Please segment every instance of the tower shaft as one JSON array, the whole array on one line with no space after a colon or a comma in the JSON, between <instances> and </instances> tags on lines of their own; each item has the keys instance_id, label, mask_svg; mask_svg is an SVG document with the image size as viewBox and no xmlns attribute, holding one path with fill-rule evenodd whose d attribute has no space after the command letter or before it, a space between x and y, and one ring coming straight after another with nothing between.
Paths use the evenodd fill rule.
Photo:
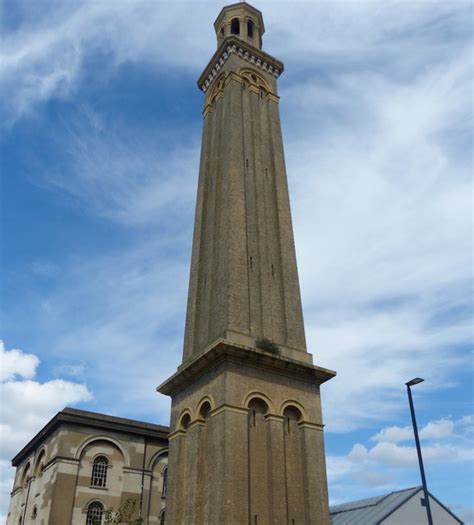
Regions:
<instances>
[{"instance_id":1,"label":"tower shaft","mask_svg":"<svg viewBox=\"0 0 474 525\"><path fill-rule=\"evenodd\" d=\"M314 365L306 347L279 114L276 82L284 64L261 50L264 27L261 13L246 2L225 7L214 23L219 47L197 83L205 93L204 122L184 347L183 362L176 372L157 389L172 398L171 429L169 440L169 473L166 525L329 525L329 516L320 394L320 385L334 376L334 372Z\"/></svg>"},{"instance_id":2,"label":"tower shaft","mask_svg":"<svg viewBox=\"0 0 474 525\"><path fill-rule=\"evenodd\" d=\"M191 358L219 338L251 346L259 339L266 338L277 344L286 355L307 361L303 321L279 115L275 76L262 68L245 60L235 42L228 42L222 54L228 57L206 92L202 151L185 336L184 360Z\"/></svg>"}]
</instances>

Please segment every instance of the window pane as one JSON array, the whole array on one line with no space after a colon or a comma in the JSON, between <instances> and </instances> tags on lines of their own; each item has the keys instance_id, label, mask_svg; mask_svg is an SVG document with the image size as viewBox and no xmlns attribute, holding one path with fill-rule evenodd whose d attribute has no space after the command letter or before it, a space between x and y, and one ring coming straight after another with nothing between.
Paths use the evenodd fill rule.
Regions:
<instances>
[{"instance_id":1,"label":"window pane","mask_svg":"<svg viewBox=\"0 0 474 525\"><path fill-rule=\"evenodd\" d=\"M108 462L107 458L103 456L98 456L94 461L92 472L91 481L91 485L97 487L106 487L107 474Z\"/></svg>"}]
</instances>

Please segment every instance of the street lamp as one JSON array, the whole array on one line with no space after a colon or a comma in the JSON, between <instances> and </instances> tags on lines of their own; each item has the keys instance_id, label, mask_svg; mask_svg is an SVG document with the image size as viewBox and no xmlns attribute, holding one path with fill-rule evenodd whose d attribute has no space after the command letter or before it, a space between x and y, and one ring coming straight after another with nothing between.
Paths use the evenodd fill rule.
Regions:
<instances>
[{"instance_id":1,"label":"street lamp","mask_svg":"<svg viewBox=\"0 0 474 525\"><path fill-rule=\"evenodd\" d=\"M414 432L415 439L418 458L419 466L423 489L424 495L424 504L426 508L427 515L428 521L428 525L433 525L429 497L424 469L422 456L416 420L413 401L411 391L411 387L420 383L425 380L417 377L405 383L407 387L407 392L409 401L411 416Z\"/></svg>"}]
</instances>

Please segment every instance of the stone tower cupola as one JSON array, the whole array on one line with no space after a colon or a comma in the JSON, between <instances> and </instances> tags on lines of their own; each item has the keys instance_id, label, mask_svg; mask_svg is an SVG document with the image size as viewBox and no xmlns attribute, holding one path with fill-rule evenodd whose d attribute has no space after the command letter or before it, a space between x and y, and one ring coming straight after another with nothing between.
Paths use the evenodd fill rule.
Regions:
<instances>
[{"instance_id":1,"label":"stone tower cupola","mask_svg":"<svg viewBox=\"0 0 474 525\"><path fill-rule=\"evenodd\" d=\"M262 14L259 10L250 5L245 2L238 2L224 7L217 18L214 24L217 37L218 46L228 37L233 36L241 39L258 49L262 49L262 36L265 31Z\"/></svg>"}]
</instances>

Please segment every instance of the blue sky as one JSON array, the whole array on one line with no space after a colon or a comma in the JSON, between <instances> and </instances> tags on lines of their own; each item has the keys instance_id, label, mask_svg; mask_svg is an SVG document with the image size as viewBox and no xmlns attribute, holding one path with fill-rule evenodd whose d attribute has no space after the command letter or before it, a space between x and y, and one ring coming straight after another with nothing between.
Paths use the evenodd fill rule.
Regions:
<instances>
[{"instance_id":1,"label":"blue sky","mask_svg":"<svg viewBox=\"0 0 474 525\"><path fill-rule=\"evenodd\" d=\"M414 390L430 491L470 523L472 519L472 277L471 187L472 149L472 6L470 2L403 1L283 2L263 0L253 4L263 11L266 27L264 49L285 62L285 72L279 80L280 104L308 344L317 364L337 370L339 376L322 388L331 501L337 503L419 484L404 382L418 375L427 380ZM195 81L216 48L212 24L224 2L141 1L51 2L0 2L2 41L0 68L0 102L2 201L2 394L1 515L6 514L12 479L9 459L64 405L168 424L169 401L154 390L180 364L200 145L202 98Z\"/></svg>"}]
</instances>

